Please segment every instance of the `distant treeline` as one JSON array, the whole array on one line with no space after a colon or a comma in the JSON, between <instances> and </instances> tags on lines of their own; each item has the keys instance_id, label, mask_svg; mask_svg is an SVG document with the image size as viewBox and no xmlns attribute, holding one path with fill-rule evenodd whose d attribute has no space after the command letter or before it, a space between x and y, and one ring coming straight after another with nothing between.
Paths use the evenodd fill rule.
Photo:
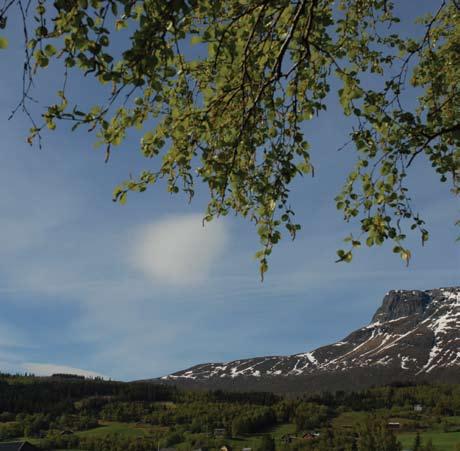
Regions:
<instances>
[{"instance_id":1,"label":"distant treeline","mask_svg":"<svg viewBox=\"0 0 460 451\"><path fill-rule=\"evenodd\" d=\"M62 413L69 413L75 411L74 401L87 400L88 408L94 408L95 412L99 411L102 406L110 402L133 402L140 401L148 403L161 402L187 403L200 400L211 402L246 403L261 405L273 405L281 399L272 393L242 393L215 391L205 393L189 392L180 390L173 386L146 382L137 382L127 383L80 377L59 374L49 378L36 378L32 376L24 376L0 374L0 412L23 413L32 413L36 412L57 414Z\"/></svg>"},{"instance_id":2,"label":"distant treeline","mask_svg":"<svg viewBox=\"0 0 460 451\"><path fill-rule=\"evenodd\" d=\"M76 374L66 373L55 373L50 377L55 378L74 379L85 379L85 376Z\"/></svg>"},{"instance_id":3,"label":"distant treeline","mask_svg":"<svg viewBox=\"0 0 460 451\"><path fill-rule=\"evenodd\" d=\"M373 388L358 392L338 391L334 393L327 392L298 396L290 401L273 393L253 392L244 393L238 392L226 392L221 390L205 392L186 391L167 384L144 382L125 383L100 379L89 379L62 374L47 378L38 378L31 376L13 376L6 374L0 374L0 412L21 413L33 413L37 412L54 414L75 412L75 401L85 400L86 409L99 413L105 408L107 412L111 407L104 407L108 404L134 403L138 402L145 403L170 402L182 404L199 403L220 403L271 406L295 403L299 401L319 404L331 408L346 407L352 410L371 411L377 409L420 404L440 415L460 415L460 385L404 384Z\"/></svg>"}]
</instances>

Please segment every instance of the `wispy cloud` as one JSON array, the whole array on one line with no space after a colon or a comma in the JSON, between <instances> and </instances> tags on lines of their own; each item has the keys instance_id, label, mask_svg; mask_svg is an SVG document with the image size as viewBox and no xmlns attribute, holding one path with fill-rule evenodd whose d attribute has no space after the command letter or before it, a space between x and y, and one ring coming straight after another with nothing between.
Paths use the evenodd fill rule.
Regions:
<instances>
[{"instance_id":1,"label":"wispy cloud","mask_svg":"<svg viewBox=\"0 0 460 451\"><path fill-rule=\"evenodd\" d=\"M167 217L144 227L140 230L135 243L132 256L133 265L143 271L146 276L156 283L174 285L193 285L204 281L209 277L213 267L221 257L228 241L228 232L226 224L222 221L216 221L202 225L202 215L191 214L187 215Z\"/></svg>"},{"instance_id":2,"label":"wispy cloud","mask_svg":"<svg viewBox=\"0 0 460 451\"><path fill-rule=\"evenodd\" d=\"M53 374L72 374L79 375L87 377L100 377L105 378L107 377L96 372L91 371L73 367L69 366L52 364L48 363L34 363L28 362L21 365L23 369L27 372L31 373L38 376L49 376Z\"/></svg>"}]
</instances>

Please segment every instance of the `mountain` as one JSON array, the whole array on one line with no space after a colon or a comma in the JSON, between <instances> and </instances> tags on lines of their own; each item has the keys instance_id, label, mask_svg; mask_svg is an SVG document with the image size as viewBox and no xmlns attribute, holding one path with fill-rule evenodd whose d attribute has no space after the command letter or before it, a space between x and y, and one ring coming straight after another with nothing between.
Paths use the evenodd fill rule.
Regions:
<instances>
[{"instance_id":1,"label":"mountain","mask_svg":"<svg viewBox=\"0 0 460 451\"><path fill-rule=\"evenodd\" d=\"M326 389L330 390L360 388L386 383L412 381L458 382L460 378L460 286L422 291L393 290L386 294L381 305L374 315L370 324L355 331L339 342L304 353L286 356L271 356L246 359L223 363L205 363L161 378L162 382L172 383L189 388L248 390L267 390L281 392L295 392Z\"/></svg>"}]
</instances>

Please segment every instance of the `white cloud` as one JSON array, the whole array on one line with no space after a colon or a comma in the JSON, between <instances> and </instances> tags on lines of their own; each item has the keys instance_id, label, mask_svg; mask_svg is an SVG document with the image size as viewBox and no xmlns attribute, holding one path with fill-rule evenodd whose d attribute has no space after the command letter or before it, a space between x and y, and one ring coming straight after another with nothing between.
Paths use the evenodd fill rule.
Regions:
<instances>
[{"instance_id":1,"label":"white cloud","mask_svg":"<svg viewBox=\"0 0 460 451\"><path fill-rule=\"evenodd\" d=\"M211 271L222 255L228 241L228 229L222 221L215 221L202 225L202 216L197 214L186 215L169 217L143 227L140 232L134 245L133 258L134 265L140 269L151 279L158 283L163 283L171 285L186 285L195 284L203 281L210 276Z\"/></svg>"},{"instance_id":2,"label":"white cloud","mask_svg":"<svg viewBox=\"0 0 460 451\"><path fill-rule=\"evenodd\" d=\"M105 378L107 377L96 372L91 371L72 367L63 365L59 365L46 363L34 363L28 362L21 365L23 369L27 372L34 374L38 376L49 376L53 374L72 374L81 375L87 377L101 377Z\"/></svg>"}]
</instances>

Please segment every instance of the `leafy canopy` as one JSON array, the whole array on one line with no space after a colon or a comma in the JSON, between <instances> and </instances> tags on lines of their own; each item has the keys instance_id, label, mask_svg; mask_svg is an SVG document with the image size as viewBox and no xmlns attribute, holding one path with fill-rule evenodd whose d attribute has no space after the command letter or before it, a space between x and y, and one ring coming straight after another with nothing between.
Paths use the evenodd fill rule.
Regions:
<instances>
[{"instance_id":1,"label":"leafy canopy","mask_svg":"<svg viewBox=\"0 0 460 451\"><path fill-rule=\"evenodd\" d=\"M423 243L429 237L423 221L413 209L405 180L415 158L426 158L443 182L450 181L454 194L460 194L460 6L457 0L433 1L434 14L419 19L420 39L408 39L393 31L398 21L391 0L54 0L5 0L0 16L0 27L5 28L8 15L15 11L22 16L26 38L24 91L20 106L27 112L35 72L47 68L52 60L61 60L65 79L78 70L108 87L107 103L85 107L69 101L65 86L58 93L58 102L48 107L42 122L33 122L29 140L40 139L44 127L53 130L62 119L73 123L72 131L83 125L96 134L99 144L105 148L107 160L115 147L121 145L131 128L141 129L140 151L153 162L136 178L131 178L115 189L114 200L124 204L130 191L142 191L164 178L171 193L182 191L192 197L198 179L207 185L210 195L205 221L233 212L255 222L262 248L257 254L262 276L267 268L267 258L285 230L293 239L300 227L289 204L289 187L296 177L313 172L308 139L302 126L325 112L330 96L338 96L345 115L356 118L349 145L356 149L356 162L335 201L345 220L358 222L358 233L347 238L348 250L338 250L339 261L351 261L353 249L363 244L374 246L390 240L403 259L409 261L411 252L403 246L406 227L419 230ZM410 86L420 93L415 106L405 107L403 92ZM5 37L0 37L0 49L9 45ZM372 90L364 81L372 79Z\"/></svg>"}]
</instances>

